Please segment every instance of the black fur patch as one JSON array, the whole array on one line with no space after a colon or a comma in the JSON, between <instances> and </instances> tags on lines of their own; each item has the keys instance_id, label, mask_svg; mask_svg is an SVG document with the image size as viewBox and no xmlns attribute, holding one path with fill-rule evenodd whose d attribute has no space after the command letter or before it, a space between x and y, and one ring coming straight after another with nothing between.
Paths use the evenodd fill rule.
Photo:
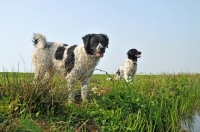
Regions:
<instances>
[{"instance_id":1,"label":"black fur patch","mask_svg":"<svg viewBox=\"0 0 200 132\"><path fill-rule=\"evenodd\" d=\"M65 47L58 47L55 53L55 58L58 60L62 60L63 59L63 55L65 50Z\"/></svg>"},{"instance_id":2,"label":"black fur patch","mask_svg":"<svg viewBox=\"0 0 200 132\"><path fill-rule=\"evenodd\" d=\"M33 41L34 45L35 47L38 43L38 39L33 38L32 43Z\"/></svg>"},{"instance_id":3,"label":"black fur patch","mask_svg":"<svg viewBox=\"0 0 200 132\"><path fill-rule=\"evenodd\" d=\"M75 49L77 45L76 45L69 47L67 51L67 57L65 61L65 68L67 72L68 73L73 69L75 61L75 57L74 50Z\"/></svg>"},{"instance_id":4,"label":"black fur patch","mask_svg":"<svg viewBox=\"0 0 200 132\"><path fill-rule=\"evenodd\" d=\"M34 42L34 44L38 44L38 39L32 40Z\"/></svg>"}]
</instances>

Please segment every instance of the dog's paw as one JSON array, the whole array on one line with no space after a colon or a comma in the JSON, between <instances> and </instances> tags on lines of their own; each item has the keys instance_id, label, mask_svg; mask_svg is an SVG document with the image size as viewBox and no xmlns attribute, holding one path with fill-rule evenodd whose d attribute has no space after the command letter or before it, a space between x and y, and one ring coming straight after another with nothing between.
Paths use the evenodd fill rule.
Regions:
<instances>
[{"instance_id":1,"label":"dog's paw","mask_svg":"<svg viewBox=\"0 0 200 132\"><path fill-rule=\"evenodd\" d=\"M94 87L93 86L92 91L95 95L98 91L98 88L97 87Z\"/></svg>"},{"instance_id":2,"label":"dog's paw","mask_svg":"<svg viewBox=\"0 0 200 132\"><path fill-rule=\"evenodd\" d=\"M107 81L112 80L112 78L108 78L106 79Z\"/></svg>"}]
</instances>

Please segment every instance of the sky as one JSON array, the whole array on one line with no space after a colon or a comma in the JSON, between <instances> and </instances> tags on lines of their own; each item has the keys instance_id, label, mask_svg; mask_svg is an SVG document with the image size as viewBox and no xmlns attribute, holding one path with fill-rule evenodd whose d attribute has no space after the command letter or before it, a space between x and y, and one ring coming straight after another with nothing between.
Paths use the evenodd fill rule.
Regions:
<instances>
[{"instance_id":1,"label":"sky","mask_svg":"<svg viewBox=\"0 0 200 132\"><path fill-rule=\"evenodd\" d=\"M40 33L46 35L47 41L62 42L71 45L82 43L82 37L90 33L105 33L109 38L109 44L104 56L100 61L96 68L106 71L110 74L114 74L127 57L127 50L134 48L142 52L142 56L138 60L137 74L150 74L173 73L200 73L200 2L199 0L114 0L55 0L17 0L13 1L5 0L0 0L0 72L5 71L33 72L34 68L31 61L31 56L34 49L32 41L33 33ZM93 73L102 73L103 72L96 71Z\"/></svg>"}]
</instances>

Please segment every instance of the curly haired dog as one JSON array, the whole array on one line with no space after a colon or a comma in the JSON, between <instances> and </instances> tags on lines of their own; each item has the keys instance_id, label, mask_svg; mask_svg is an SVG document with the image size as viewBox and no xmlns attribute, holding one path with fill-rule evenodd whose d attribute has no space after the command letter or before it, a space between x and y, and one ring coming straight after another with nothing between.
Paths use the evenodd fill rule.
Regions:
<instances>
[{"instance_id":1,"label":"curly haired dog","mask_svg":"<svg viewBox=\"0 0 200 132\"><path fill-rule=\"evenodd\" d=\"M54 42L48 42L45 37L41 34L34 34L33 38L33 42L35 47L35 49L32 56L32 60L34 67L35 76L34 77L35 81L38 82L42 79L44 80L48 80L52 78L55 73L57 73L61 75L65 78L67 82L67 86L69 93L69 102L72 102L74 99L74 85L77 80L80 80L81 84L81 96L83 101L87 101L88 89L88 84L96 66L101 58L104 56L105 50L107 47L108 49L109 38L104 34L88 34L83 37L82 36L83 42L83 44L78 45L68 46L67 44Z\"/></svg>"},{"instance_id":2,"label":"curly haired dog","mask_svg":"<svg viewBox=\"0 0 200 132\"><path fill-rule=\"evenodd\" d=\"M141 52L136 49L130 49L127 53L128 57L118 70L116 73L116 76L118 79L123 78L128 82L132 80L137 70L137 58L140 58L141 56Z\"/></svg>"}]
</instances>

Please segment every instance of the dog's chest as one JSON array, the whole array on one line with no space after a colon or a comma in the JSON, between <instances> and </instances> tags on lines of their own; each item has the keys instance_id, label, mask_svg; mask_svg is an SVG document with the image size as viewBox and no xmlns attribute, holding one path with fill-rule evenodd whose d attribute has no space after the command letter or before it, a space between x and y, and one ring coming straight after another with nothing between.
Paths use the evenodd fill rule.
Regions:
<instances>
[{"instance_id":1,"label":"dog's chest","mask_svg":"<svg viewBox=\"0 0 200 132\"><path fill-rule=\"evenodd\" d=\"M75 66L76 71L77 69L81 70L79 71L83 73L93 71L98 63L99 61L99 59L97 58L91 57L87 57L89 56L85 57L84 56L82 57L78 57L75 62L76 63Z\"/></svg>"},{"instance_id":2,"label":"dog's chest","mask_svg":"<svg viewBox=\"0 0 200 132\"><path fill-rule=\"evenodd\" d=\"M75 75L77 79L82 80L91 76L95 68L98 63L99 59L85 58L79 57L75 59L75 63L74 67L70 73L68 74L74 74L74 77Z\"/></svg>"},{"instance_id":3,"label":"dog's chest","mask_svg":"<svg viewBox=\"0 0 200 132\"><path fill-rule=\"evenodd\" d=\"M133 70L137 69L137 62L136 61L128 60L130 59L126 60L123 67L127 69Z\"/></svg>"},{"instance_id":4,"label":"dog's chest","mask_svg":"<svg viewBox=\"0 0 200 132\"><path fill-rule=\"evenodd\" d=\"M137 69L137 62L133 61L133 68L136 69Z\"/></svg>"}]
</instances>

